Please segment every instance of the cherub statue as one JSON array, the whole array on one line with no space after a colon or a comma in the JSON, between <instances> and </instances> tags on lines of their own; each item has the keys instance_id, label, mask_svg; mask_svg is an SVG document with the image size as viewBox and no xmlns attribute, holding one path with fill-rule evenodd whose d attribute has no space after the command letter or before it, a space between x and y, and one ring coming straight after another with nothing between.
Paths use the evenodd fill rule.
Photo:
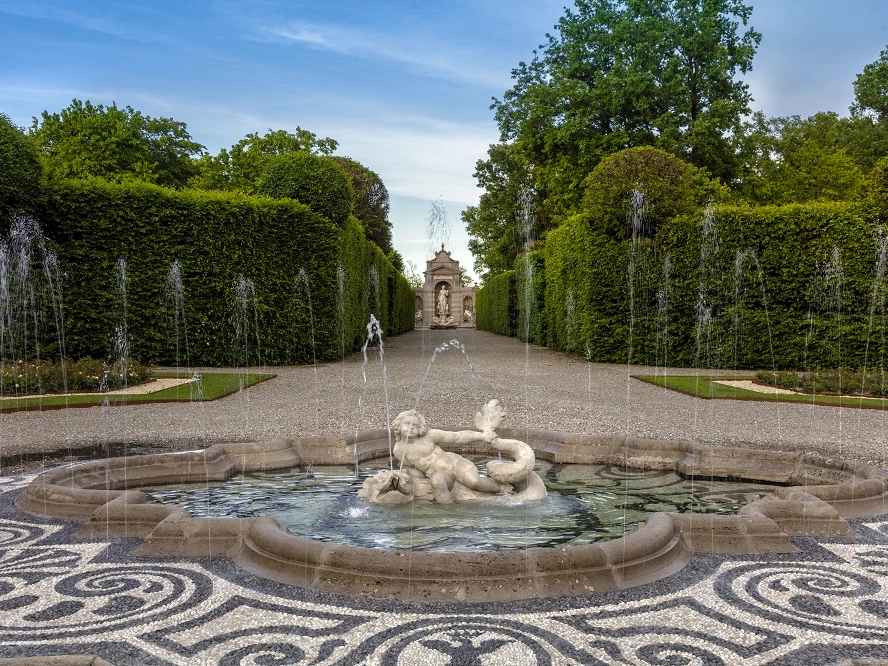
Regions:
<instances>
[{"instance_id":1,"label":"cherub statue","mask_svg":"<svg viewBox=\"0 0 888 666\"><path fill-rule=\"evenodd\" d=\"M396 439L393 449L394 456L402 463L400 469L383 471L365 481L359 496L378 503L401 503L419 499L433 500L442 504L449 504L456 500L469 499L476 500L499 494L512 494L515 486L519 488L523 499L538 499L546 495L545 487L533 470L535 459L532 449L525 443L518 440L500 439L495 430L501 423L506 412L493 399L476 415L475 424L480 430L447 431L428 428L423 416L414 410L402 411L391 423ZM480 441L486 442L513 457L511 461L496 460L488 463L488 477L482 476L473 462L456 453L444 450L441 446L463 446Z\"/></svg>"}]
</instances>

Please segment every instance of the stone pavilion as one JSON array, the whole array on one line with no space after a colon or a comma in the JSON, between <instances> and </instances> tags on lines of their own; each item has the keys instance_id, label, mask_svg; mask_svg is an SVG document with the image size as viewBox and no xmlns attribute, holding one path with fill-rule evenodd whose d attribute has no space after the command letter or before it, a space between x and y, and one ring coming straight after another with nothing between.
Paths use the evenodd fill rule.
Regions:
<instances>
[{"instance_id":1,"label":"stone pavilion","mask_svg":"<svg viewBox=\"0 0 888 666\"><path fill-rule=\"evenodd\" d=\"M478 286L462 287L459 262L451 258L450 252L445 249L443 243L441 248L432 259L427 261L423 286L416 290L415 323L417 328L475 328L475 294Z\"/></svg>"}]
</instances>

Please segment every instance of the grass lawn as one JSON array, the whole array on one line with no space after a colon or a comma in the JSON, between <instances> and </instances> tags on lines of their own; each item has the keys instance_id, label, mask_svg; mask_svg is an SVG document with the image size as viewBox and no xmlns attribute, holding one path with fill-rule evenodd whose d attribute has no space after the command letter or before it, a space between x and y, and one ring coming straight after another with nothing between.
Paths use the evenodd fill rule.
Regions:
<instances>
[{"instance_id":1,"label":"grass lawn","mask_svg":"<svg viewBox=\"0 0 888 666\"><path fill-rule=\"evenodd\" d=\"M237 392L242 387L247 387L274 378L274 374L259 373L243 374L231 372L204 372L198 382L171 387L154 393L146 394L76 395L44 395L0 400L0 412L53 409L72 407L87 407L107 404L113 406L162 402L182 402L215 400ZM152 377L159 378L184 377L173 373L155 373Z\"/></svg>"},{"instance_id":2,"label":"grass lawn","mask_svg":"<svg viewBox=\"0 0 888 666\"><path fill-rule=\"evenodd\" d=\"M776 402L789 402L818 405L880 409L888 409L888 399L880 398L867 398L818 394L781 394L763 393L716 383L717 380L751 380L749 376L673 376L650 376L634 375L636 379L704 399L728 399Z\"/></svg>"}]
</instances>

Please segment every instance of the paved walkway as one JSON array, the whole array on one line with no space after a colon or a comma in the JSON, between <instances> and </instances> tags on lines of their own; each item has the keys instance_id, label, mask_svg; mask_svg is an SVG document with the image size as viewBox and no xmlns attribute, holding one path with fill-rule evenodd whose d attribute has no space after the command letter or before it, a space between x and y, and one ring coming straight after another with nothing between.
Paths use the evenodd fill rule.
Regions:
<instances>
[{"instance_id":1,"label":"paved walkway","mask_svg":"<svg viewBox=\"0 0 888 666\"><path fill-rule=\"evenodd\" d=\"M572 598L496 604L410 604L336 597L265 581L242 572L224 558L152 559L133 557L131 540L75 541L76 524L38 520L16 510L11 501L36 471L0 476L0 660L55 655L92 655L116 665L386 664L504 664L835 664L852 659L888 659L888 515L853 522L858 539L796 539L801 554L763 557L697 555L688 567L663 581L630 590ZM376 348L371 352L364 382L360 355L326 367L281 369L277 379L208 405L153 405L0 415L0 452L7 469L26 452L52 460L49 451L105 442L174 448L205 442L376 427L384 423L386 389L394 412L417 401L432 425L465 425L485 399L498 397L510 411L510 424L583 432L672 437L847 456L885 465L884 412L798 405L696 400L629 379L626 367L596 365L479 332L460 333L460 343L433 355L453 336L415 332L385 342L387 380L384 387Z\"/></svg>"}]
</instances>

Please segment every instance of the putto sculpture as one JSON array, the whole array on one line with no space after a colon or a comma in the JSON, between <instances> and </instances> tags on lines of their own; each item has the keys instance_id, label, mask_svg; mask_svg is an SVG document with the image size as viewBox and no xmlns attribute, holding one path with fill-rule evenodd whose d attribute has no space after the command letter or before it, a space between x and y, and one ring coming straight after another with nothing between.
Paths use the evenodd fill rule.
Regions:
<instances>
[{"instance_id":1,"label":"putto sculpture","mask_svg":"<svg viewBox=\"0 0 888 666\"><path fill-rule=\"evenodd\" d=\"M509 495L522 500L542 499L547 494L541 478L534 472L535 456L530 446L519 440L500 438L495 431L505 418L505 411L496 400L491 400L475 416L476 430L448 431L429 428L423 416L415 410L402 411L391 423L396 439L392 452L400 463L399 469L384 470L365 480L357 495L373 503L400 504L418 500L448 504L458 501L476 501L489 500L501 495ZM491 460L486 464L487 476L482 476L473 462L456 453L442 448L466 446L477 442L485 442L513 460Z\"/></svg>"}]
</instances>

